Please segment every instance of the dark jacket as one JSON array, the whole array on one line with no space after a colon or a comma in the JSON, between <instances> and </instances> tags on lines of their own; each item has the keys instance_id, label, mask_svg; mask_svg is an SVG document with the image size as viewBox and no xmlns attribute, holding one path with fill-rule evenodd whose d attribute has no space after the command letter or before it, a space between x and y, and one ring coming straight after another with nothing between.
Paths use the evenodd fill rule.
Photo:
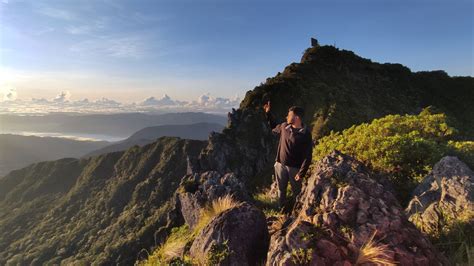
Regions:
<instances>
[{"instance_id":1,"label":"dark jacket","mask_svg":"<svg viewBox=\"0 0 474 266\"><path fill-rule=\"evenodd\" d=\"M276 157L276 161L287 166L299 168L298 176L303 177L306 173L312 160L312 153L313 147L311 134L309 129L304 123L302 128L298 129L294 128L286 122L277 122L272 114L269 112L265 113L267 121L274 134L280 134L280 138Z\"/></svg>"}]
</instances>

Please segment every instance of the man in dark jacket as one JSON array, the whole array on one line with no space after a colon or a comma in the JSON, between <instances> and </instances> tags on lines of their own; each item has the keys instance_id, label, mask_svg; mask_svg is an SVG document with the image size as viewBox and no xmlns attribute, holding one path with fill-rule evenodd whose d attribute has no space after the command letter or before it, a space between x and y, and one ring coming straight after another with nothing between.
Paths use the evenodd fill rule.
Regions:
<instances>
[{"instance_id":1,"label":"man in dark jacket","mask_svg":"<svg viewBox=\"0 0 474 266\"><path fill-rule=\"evenodd\" d=\"M279 196L279 204L282 209L286 201L286 193L288 182L291 182L292 191L295 198L300 192L302 179L305 175L311 162L313 145L310 130L303 122L304 109L298 106L294 106L289 109L286 121L281 123L276 122L271 112L270 100L263 106L268 123L274 134L280 134L280 138L274 166L275 172L275 178L278 186Z\"/></svg>"}]
</instances>

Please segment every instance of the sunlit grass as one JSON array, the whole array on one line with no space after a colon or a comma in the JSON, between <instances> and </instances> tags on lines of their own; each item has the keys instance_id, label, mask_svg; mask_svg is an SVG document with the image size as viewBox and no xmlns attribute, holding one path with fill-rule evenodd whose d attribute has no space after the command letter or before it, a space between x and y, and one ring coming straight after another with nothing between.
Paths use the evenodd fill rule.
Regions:
<instances>
[{"instance_id":1,"label":"sunlit grass","mask_svg":"<svg viewBox=\"0 0 474 266\"><path fill-rule=\"evenodd\" d=\"M208 205L201 209L200 218L196 226L192 229L185 225L173 229L171 233L163 244L158 247L146 260L138 263L138 265L144 266L159 265L169 265L171 260L179 259L179 265L196 264L193 260L184 254L186 250L192 243L196 237L201 231L210 221L221 213L238 205L239 203L231 195L227 195L214 200ZM202 258L196 258L201 262Z\"/></svg>"},{"instance_id":2,"label":"sunlit grass","mask_svg":"<svg viewBox=\"0 0 474 266\"><path fill-rule=\"evenodd\" d=\"M377 231L375 231L366 242L359 249L359 253L356 261L356 265L372 265L389 266L396 265L395 261L388 255L389 253L388 245L378 243L374 241L374 237Z\"/></svg>"}]
</instances>

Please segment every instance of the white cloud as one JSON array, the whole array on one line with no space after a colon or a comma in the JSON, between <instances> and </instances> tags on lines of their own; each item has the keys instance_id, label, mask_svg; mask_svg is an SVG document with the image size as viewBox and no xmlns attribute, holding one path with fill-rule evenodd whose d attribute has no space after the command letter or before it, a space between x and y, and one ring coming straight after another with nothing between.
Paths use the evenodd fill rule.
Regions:
<instances>
[{"instance_id":1,"label":"white cloud","mask_svg":"<svg viewBox=\"0 0 474 266\"><path fill-rule=\"evenodd\" d=\"M6 101L15 101L17 98L17 93L16 89L12 88L7 88L3 90L3 100Z\"/></svg>"},{"instance_id":2,"label":"white cloud","mask_svg":"<svg viewBox=\"0 0 474 266\"><path fill-rule=\"evenodd\" d=\"M81 25L71 25L66 27L65 29L68 33L76 35L83 34L88 34L96 32L102 30L106 28L108 22L106 18L102 17L91 21L83 21Z\"/></svg>"},{"instance_id":3,"label":"white cloud","mask_svg":"<svg viewBox=\"0 0 474 266\"><path fill-rule=\"evenodd\" d=\"M171 97L166 94L164 94L161 98L157 99L155 97L151 97L147 98L143 101L137 104L144 106L169 106L184 105L188 103L185 101L180 101L171 99Z\"/></svg>"},{"instance_id":4,"label":"white cloud","mask_svg":"<svg viewBox=\"0 0 474 266\"><path fill-rule=\"evenodd\" d=\"M70 97L71 97L71 93L68 91L61 91L53 100L53 102L65 102L69 101Z\"/></svg>"},{"instance_id":5,"label":"white cloud","mask_svg":"<svg viewBox=\"0 0 474 266\"><path fill-rule=\"evenodd\" d=\"M215 108L231 108L239 105L240 101L240 98L236 96L232 99L228 98L217 97L217 98L212 97L209 93L202 95L198 97L198 99L195 103L199 106Z\"/></svg>"},{"instance_id":6,"label":"white cloud","mask_svg":"<svg viewBox=\"0 0 474 266\"><path fill-rule=\"evenodd\" d=\"M98 37L100 38L92 39L80 42L70 47L70 51L80 53L87 53L90 55L103 55L120 58L141 58L144 54L144 43L142 39L138 37L120 37L116 38L110 37Z\"/></svg>"},{"instance_id":7,"label":"white cloud","mask_svg":"<svg viewBox=\"0 0 474 266\"><path fill-rule=\"evenodd\" d=\"M149 97L140 102L124 103L108 98L104 97L94 100L90 100L86 98L79 100L72 100L69 91L62 91L56 97L49 100L45 98L31 98L31 100L20 100L22 99L4 101L0 107L0 113L30 113L69 112L92 113L112 113L135 112L188 112L186 111L224 113L229 111L233 108L238 107L240 100L237 96L233 99L220 97L215 98L208 94L201 95L198 99L191 101L183 101L174 99L165 93L161 98Z\"/></svg>"},{"instance_id":8,"label":"white cloud","mask_svg":"<svg viewBox=\"0 0 474 266\"><path fill-rule=\"evenodd\" d=\"M49 7L44 7L39 9L38 8L38 13L52 18L66 20L73 20L75 17L75 15L68 11L60 9Z\"/></svg>"},{"instance_id":9,"label":"white cloud","mask_svg":"<svg viewBox=\"0 0 474 266\"><path fill-rule=\"evenodd\" d=\"M102 98L95 100L93 103L101 105L110 105L117 106L122 104L118 102L114 100L113 100L103 97Z\"/></svg>"},{"instance_id":10,"label":"white cloud","mask_svg":"<svg viewBox=\"0 0 474 266\"><path fill-rule=\"evenodd\" d=\"M80 26L70 26L66 27L66 31L71 34L86 34L90 32L91 30L92 29L88 26L86 25L82 25Z\"/></svg>"},{"instance_id":11,"label":"white cloud","mask_svg":"<svg viewBox=\"0 0 474 266\"><path fill-rule=\"evenodd\" d=\"M55 31L53 30L55 29L51 27L48 27L44 28L37 30L34 34L38 36L51 32Z\"/></svg>"}]
</instances>

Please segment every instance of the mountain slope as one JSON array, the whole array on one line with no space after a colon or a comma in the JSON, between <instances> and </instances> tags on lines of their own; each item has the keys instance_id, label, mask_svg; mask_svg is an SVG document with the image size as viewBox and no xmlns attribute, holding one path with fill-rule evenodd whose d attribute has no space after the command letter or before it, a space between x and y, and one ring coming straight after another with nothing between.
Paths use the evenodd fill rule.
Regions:
<instances>
[{"instance_id":1,"label":"mountain slope","mask_svg":"<svg viewBox=\"0 0 474 266\"><path fill-rule=\"evenodd\" d=\"M0 176L3 176L12 170L24 167L36 162L51 160L57 160L66 157L79 157L86 153L102 148L110 144L109 142L103 141L81 141L62 138L52 137L25 136L9 134L0 134Z\"/></svg>"},{"instance_id":2,"label":"mountain slope","mask_svg":"<svg viewBox=\"0 0 474 266\"><path fill-rule=\"evenodd\" d=\"M313 138L316 142L332 130L337 131L390 114L417 114L425 107L431 105L438 110L445 113L453 120L454 127L460 130L460 138L470 140L474 139L474 77L450 77L444 71L414 72L401 64L379 63L360 57L351 51L343 50L329 45L309 47L303 55L300 63L292 63L274 77L247 92L238 110L231 114L228 128L224 129L222 134L214 134L210 139L208 147L201 155L200 166L204 169L215 169L223 173L231 171L239 175L254 187L256 176L264 176L269 181L276 145L276 139L272 137L265 124L262 105L269 100L272 102L272 111L278 117L284 118L292 105L299 105L306 108L304 122L312 127Z\"/></svg>"},{"instance_id":3,"label":"mountain slope","mask_svg":"<svg viewBox=\"0 0 474 266\"><path fill-rule=\"evenodd\" d=\"M86 159L63 159L58 161L37 163L23 169L14 171L0 180L0 229L0 264L33 264L70 262L110 264L116 261L132 263L141 248L148 247L154 244L154 232L166 224L168 214L173 205L171 197L179 184L180 178L186 173L187 156L195 157L204 146L202 141L163 137L154 142L143 147L135 147L123 152L117 152Z\"/></svg>"},{"instance_id":4,"label":"mountain slope","mask_svg":"<svg viewBox=\"0 0 474 266\"><path fill-rule=\"evenodd\" d=\"M135 145L143 146L154 141L158 138L163 136L180 137L178 138L201 140L206 140L211 132L220 132L224 127L223 125L215 123L194 123L196 124L182 125L165 125L145 128L138 131L126 139L86 154L85 157L90 156L94 156L111 152L124 150Z\"/></svg>"},{"instance_id":5,"label":"mountain slope","mask_svg":"<svg viewBox=\"0 0 474 266\"><path fill-rule=\"evenodd\" d=\"M423 107L433 104L461 124L459 138L472 139L474 90L472 77L450 77L442 72L413 72L400 64L379 64L360 57L349 51L340 50L332 46L318 46L307 49L300 63L293 63L275 77L249 91L238 109L229 114L229 125L220 133L212 133L208 142L178 140L174 138L163 138L142 148L133 147L124 152L116 152L86 159L41 163L10 173L0 186L9 188L2 192L0 231L0 265L8 260L12 263L70 263L74 262L108 264L133 262L142 248L149 250L163 242L169 228L184 224L183 209L199 213L200 209L192 207L206 206L206 200L192 202L207 194L214 196L224 193L242 180L251 191L270 182L277 141L271 134L263 115L261 104L270 98L274 114L284 118L289 106L299 104L306 108L305 122L311 126L315 141L333 130L339 130L389 114L419 113ZM190 193L188 205L179 207L183 202L172 197L186 170L186 153L200 157L189 161L192 172L183 179L183 194ZM44 192L40 188L56 175L75 182L66 182L56 190ZM64 163L76 165L78 171L61 175ZM37 190L28 191L24 182L35 182L30 180L38 180ZM35 197L14 198L32 193ZM16 201L16 205L10 207L10 203ZM25 225L20 220L28 220Z\"/></svg>"}]
</instances>

